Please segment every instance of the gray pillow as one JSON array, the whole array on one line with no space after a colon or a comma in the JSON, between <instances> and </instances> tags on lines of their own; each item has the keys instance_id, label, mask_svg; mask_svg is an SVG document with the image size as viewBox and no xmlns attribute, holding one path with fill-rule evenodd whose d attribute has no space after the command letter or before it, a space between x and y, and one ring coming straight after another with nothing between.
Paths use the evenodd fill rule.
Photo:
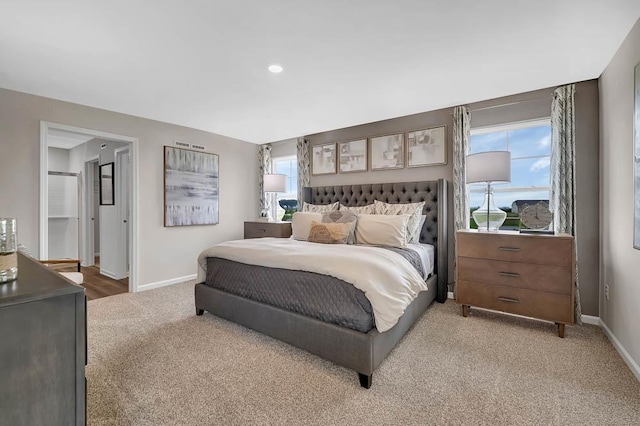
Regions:
<instances>
[{"instance_id":1,"label":"gray pillow","mask_svg":"<svg viewBox=\"0 0 640 426\"><path fill-rule=\"evenodd\" d=\"M358 216L354 213L348 210L334 210L336 211L324 212L322 215L321 223L343 223L350 224L349 233L347 240L347 244L355 244L355 229Z\"/></svg>"}]
</instances>

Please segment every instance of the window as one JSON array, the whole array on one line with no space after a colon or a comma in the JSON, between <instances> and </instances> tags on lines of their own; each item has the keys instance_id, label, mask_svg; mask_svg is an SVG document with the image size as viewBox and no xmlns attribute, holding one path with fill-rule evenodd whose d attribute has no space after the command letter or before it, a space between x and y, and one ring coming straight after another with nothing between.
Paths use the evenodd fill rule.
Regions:
<instances>
[{"instance_id":1,"label":"window","mask_svg":"<svg viewBox=\"0 0 640 426\"><path fill-rule=\"evenodd\" d=\"M297 156L276 157L272 159L272 169L274 174L283 174L287 176L287 193L276 193L276 205L272 207L275 213L274 218L276 220L281 220L285 212L278 203L280 200L287 199L297 199Z\"/></svg>"},{"instance_id":2,"label":"window","mask_svg":"<svg viewBox=\"0 0 640 426\"><path fill-rule=\"evenodd\" d=\"M549 202L550 180L551 132L550 119L543 119L534 121L524 122L495 127L476 129L472 129L469 150L469 154L499 150L507 150L511 152L511 183L499 185L492 187L496 206L508 213L507 219L501 229L517 229L519 225L519 208L527 202L542 200ZM476 210L483 203L485 185L468 185L470 211ZM476 228L475 222L471 218L471 227Z\"/></svg>"}]
</instances>

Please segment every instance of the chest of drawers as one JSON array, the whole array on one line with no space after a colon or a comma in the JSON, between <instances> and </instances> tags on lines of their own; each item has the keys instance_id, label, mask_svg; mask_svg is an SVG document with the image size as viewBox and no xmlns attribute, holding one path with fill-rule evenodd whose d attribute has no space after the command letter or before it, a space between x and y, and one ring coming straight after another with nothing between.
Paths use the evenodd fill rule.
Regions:
<instances>
[{"instance_id":1,"label":"chest of drawers","mask_svg":"<svg viewBox=\"0 0 640 426\"><path fill-rule=\"evenodd\" d=\"M456 302L462 305L463 316L467 316L469 307L473 306L521 315L554 322L558 325L558 335L563 338L565 324L573 324L575 254L573 237L568 235L533 235L507 231L502 231L495 233L485 233L469 230L457 232L456 261Z\"/></svg>"},{"instance_id":2,"label":"chest of drawers","mask_svg":"<svg viewBox=\"0 0 640 426\"><path fill-rule=\"evenodd\" d=\"M291 222L244 222L244 237L245 239L266 237L289 238L292 234Z\"/></svg>"}]
</instances>

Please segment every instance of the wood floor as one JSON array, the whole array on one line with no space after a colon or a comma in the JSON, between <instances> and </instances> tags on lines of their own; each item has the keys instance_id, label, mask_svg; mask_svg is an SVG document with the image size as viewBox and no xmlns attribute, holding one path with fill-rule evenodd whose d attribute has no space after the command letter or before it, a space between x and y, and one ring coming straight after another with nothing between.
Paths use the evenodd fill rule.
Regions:
<instances>
[{"instance_id":1,"label":"wood floor","mask_svg":"<svg viewBox=\"0 0 640 426\"><path fill-rule=\"evenodd\" d=\"M97 257L97 261L95 266L87 267L82 267L81 271L84 277L84 282L82 285L85 287L88 300L92 300L128 292L128 277L120 280L115 280L100 274L99 269L99 261ZM76 273L77 269L75 266L67 266L63 267L59 266L54 268L60 272L67 271Z\"/></svg>"}]
</instances>

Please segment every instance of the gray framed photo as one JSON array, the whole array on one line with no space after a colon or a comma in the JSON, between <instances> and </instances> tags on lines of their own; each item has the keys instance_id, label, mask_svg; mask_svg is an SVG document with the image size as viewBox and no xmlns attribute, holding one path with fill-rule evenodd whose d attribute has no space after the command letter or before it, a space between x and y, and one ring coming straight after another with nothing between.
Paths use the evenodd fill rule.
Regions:
<instances>
[{"instance_id":1,"label":"gray framed photo","mask_svg":"<svg viewBox=\"0 0 640 426\"><path fill-rule=\"evenodd\" d=\"M342 173L363 172L367 172L367 138L363 139L341 142L338 144L339 150L339 172Z\"/></svg>"},{"instance_id":2,"label":"gray framed photo","mask_svg":"<svg viewBox=\"0 0 640 426\"><path fill-rule=\"evenodd\" d=\"M164 146L164 227L204 225L211 225L219 223L219 155L169 146Z\"/></svg>"},{"instance_id":3,"label":"gray framed photo","mask_svg":"<svg viewBox=\"0 0 640 426\"><path fill-rule=\"evenodd\" d=\"M447 163L446 152L447 154L446 137L446 126L435 127L407 132L407 167L419 167L437 165L443 165Z\"/></svg>"},{"instance_id":4,"label":"gray framed photo","mask_svg":"<svg viewBox=\"0 0 640 426\"><path fill-rule=\"evenodd\" d=\"M336 164L337 160L336 151L336 143L330 143L332 144L317 145L312 147L312 175L336 174Z\"/></svg>"},{"instance_id":5,"label":"gray framed photo","mask_svg":"<svg viewBox=\"0 0 640 426\"><path fill-rule=\"evenodd\" d=\"M634 248L640 249L640 64L635 66L634 105L634 142L633 161L634 189Z\"/></svg>"},{"instance_id":6,"label":"gray framed photo","mask_svg":"<svg viewBox=\"0 0 640 426\"><path fill-rule=\"evenodd\" d=\"M370 137L370 171L379 170L398 169L404 167L404 133L399 133L395 134L385 135Z\"/></svg>"}]
</instances>

